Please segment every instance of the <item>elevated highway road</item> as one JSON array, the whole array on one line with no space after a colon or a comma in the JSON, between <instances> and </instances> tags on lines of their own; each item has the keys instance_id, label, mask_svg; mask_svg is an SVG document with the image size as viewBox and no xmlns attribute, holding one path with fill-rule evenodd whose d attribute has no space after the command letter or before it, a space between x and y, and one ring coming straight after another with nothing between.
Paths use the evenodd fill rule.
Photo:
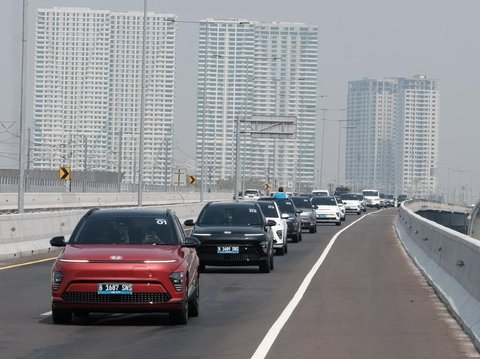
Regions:
<instances>
[{"instance_id":1,"label":"elevated highway road","mask_svg":"<svg viewBox=\"0 0 480 359\"><path fill-rule=\"evenodd\" d=\"M289 254L275 257L275 270L268 274L259 274L257 268L223 268L209 267L201 277L201 310L199 318L192 318L186 326L171 326L166 315L109 315L95 314L85 319L76 318L71 326L53 325L49 312L50 267L52 262L43 256L47 261L17 267L18 262L1 262L0 277L0 318L0 348L2 358L134 358L155 357L178 358L248 358L252 357L283 358L446 358L480 358L470 340L451 317L405 253L393 227L397 209L389 209L369 213L363 217L349 216L342 226L320 225L316 234L304 233L302 242L289 245Z\"/></svg>"}]
</instances>

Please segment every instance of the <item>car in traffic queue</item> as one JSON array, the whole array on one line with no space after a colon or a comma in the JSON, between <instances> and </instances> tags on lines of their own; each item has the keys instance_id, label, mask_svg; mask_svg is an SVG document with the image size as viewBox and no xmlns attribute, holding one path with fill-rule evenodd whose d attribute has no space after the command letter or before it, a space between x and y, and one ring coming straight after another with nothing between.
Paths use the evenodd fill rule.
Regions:
<instances>
[{"instance_id":1,"label":"car in traffic queue","mask_svg":"<svg viewBox=\"0 0 480 359\"><path fill-rule=\"evenodd\" d=\"M372 189L366 189L362 191L367 207L374 207L378 209L381 208L380 196L380 192L378 190Z\"/></svg>"},{"instance_id":2,"label":"car in traffic queue","mask_svg":"<svg viewBox=\"0 0 480 359\"><path fill-rule=\"evenodd\" d=\"M366 212L367 204L365 199L362 193L355 193L355 194L359 200L361 204L362 211L365 212Z\"/></svg>"},{"instance_id":3,"label":"car in traffic queue","mask_svg":"<svg viewBox=\"0 0 480 359\"><path fill-rule=\"evenodd\" d=\"M275 252L281 255L288 253L287 230L287 226L286 219L288 219L288 214L282 214L279 209L275 201L258 201L262 211L266 219L275 221L276 225L272 226L272 230L274 238L274 246Z\"/></svg>"},{"instance_id":4,"label":"car in traffic queue","mask_svg":"<svg viewBox=\"0 0 480 359\"><path fill-rule=\"evenodd\" d=\"M311 201L316 211L316 219L317 223L334 223L338 226L341 225L341 218L340 209L334 196L314 196Z\"/></svg>"},{"instance_id":5,"label":"car in traffic queue","mask_svg":"<svg viewBox=\"0 0 480 359\"><path fill-rule=\"evenodd\" d=\"M340 210L340 213L341 221L345 221L346 219L346 209L345 205L341 199L341 197L336 195L334 196L337 202L337 204Z\"/></svg>"},{"instance_id":6,"label":"car in traffic queue","mask_svg":"<svg viewBox=\"0 0 480 359\"><path fill-rule=\"evenodd\" d=\"M404 194L400 194L399 196L398 194L397 201L397 207L400 207L402 203L408 199L408 196Z\"/></svg>"},{"instance_id":7,"label":"car in traffic queue","mask_svg":"<svg viewBox=\"0 0 480 359\"><path fill-rule=\"evenodd\" d=\"M312 190L312 195L315 196L330 196L330 194L328 190L327 190L315 189L317 190Z\"/></svg>"},{"instance_id":8,"label":"car in traffic queue","mask_svg":"<svg viewBox=\"0 0 480 359\"><path fill-rule=\"evenodd\" d=\"M199 240L201 244L197 248L197 253L200 260L200 270L204 271L206 266L259 266L260 272L269 273L274 267L274 243L272 227L276 225L275 221L266 219L259 204L255 201L220 201L207 203L201 211L196 221L189 219L184 222L185 226L192 226L191 235Z\"/></svg>"},{"instance_id":9,"label":"car in traffic queue","mask_svg":"<svg viewBox=\"0 0 480 359\"><path fill-rule=\"evenodd\" d=\"M396 207L397 205L397 200L394 196L390 194L386 194L385 196L386 200L386 204L387 206Z\"/></svg>"},{"instance_id":10,"label":"car in traffic queue","mask_svg":"<svg viewBox=\"0 0 480 359\"><path fill-rule=\"evenodd\" d=\"M358 215L360 215L362 211L362 204L357 194L353 193L344 193L339 196L344 204L346 212L349 213L355 213Z\"/></svg>"},{"instance_id":11,"label":"car in traffic queue","mask_svg":"<svg viewBox=\"0 0 480 359\"><path fill-rule=\"evenodd\" d=\"M129 209L92 209L81 218L67 242L63 235L51 238L50 245L64 248L56 259L51 269L52 316L54 324L69 324L73 315L85 316L92 312L118 313L145 312L169 312L170 320L175 324L186 324L188 316L199 316L199 260L195 249L200 243L196 238L186 236L179 220L171 210Z\"/></svg>"},{"instance_id":12,"label":"car in traffic queue","mask_svg":"<svg viewBox=\"0 0 480 359\"><path fill-rule=\"evenodd\" d=\"M299 196L293 196L289 197L297 208L303 210L300 214L302 222L302 229L308 229L310 233L315 233L317 230L316 217L316 213L313 207L309 197Z\"/></svg>"},{"instance_id":13,"label":"car in traffic queue","mask_svg":"<svg viewBox=\"0 0 480 359\"><path fill-rule=\"evenodd\" d=\"M261 194L259 190L255 189L245 189L243 193L242 199L245 200L256 200L261 197Z\"/></svg>"},{"instance_id":14,"label":"car in traffic queue","mask_svg":"<svg viewBox=\"0 0 480 359\"><path fill-rule=\"evenodd\" d=\"M277 204L282 214L287 214L288 218L286 219L287 225L287 238L291 238L292 242L296 243L302 240L302 221L301 217L302 209L297 209L293 201L289 198L281 198L265 197L261 197L258 201L275 201Z\"/></svg>"}]
</instances>

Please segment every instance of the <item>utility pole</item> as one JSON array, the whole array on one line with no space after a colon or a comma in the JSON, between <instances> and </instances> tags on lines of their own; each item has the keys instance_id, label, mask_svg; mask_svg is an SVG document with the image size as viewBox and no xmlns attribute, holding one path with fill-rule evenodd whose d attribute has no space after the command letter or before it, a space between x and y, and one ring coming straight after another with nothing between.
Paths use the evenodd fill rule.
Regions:
<instances>
[{"instance_id":1,"label":"utility pole","mask_svg":"<svg viewBox=\"0 0 480 359\"><path fill-rule=\"evenodd\" d=\"M322 189L323 183L323 167L324 147L325 127L325 122L327 121L326 116L326 112L329 111L343 111L346 109L342 108L321 108L323 109L319 109L323 112L322 125L322 135L320 159L320 172L319 179L320 189ZM335 120L329 120L335 122L337 121Z\"/></svg>"},{"instance_id":2,"label":"utility pole","mask_svg":"<svg viewBox=\"0 0 480 359\"><path fill-rule=\"evenodd\" d=\"M26 103L25 99L26 93L26 63L27 47L26 49L27 41L27 9L28 5L27 0L23 0L22 26L22 59L21 82L21 90L20 95L21 99L20 110L19 142L19 169L18 192L17 208L18 213L23 213L24 211L25 178L25 153L24 137L25 119Z\"/></svg>"}]
</instances>

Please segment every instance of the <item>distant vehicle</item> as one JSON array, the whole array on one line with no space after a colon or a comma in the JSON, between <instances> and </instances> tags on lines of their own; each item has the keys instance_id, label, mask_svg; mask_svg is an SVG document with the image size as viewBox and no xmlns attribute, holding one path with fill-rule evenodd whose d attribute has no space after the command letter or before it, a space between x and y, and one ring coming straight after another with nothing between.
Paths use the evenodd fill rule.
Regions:
<instances>
[{"instance_id":1,"label":"distant vehicle","mask_svg":"<svg viewBox=\"0 0 480 359\"><path fill-rule=\"evenodd\" d=\"M342 221L345 221L346 219L346 209L345 205L342 200L340 196L334 195L336 196L334 196L337 202L337 204L340 210L340 216Z\"/></svg>"},{"instance_id":2,"label":"distant vehicle","mask_svg":"<svg viewBox=\"0 0 480 359\"><path fill-rule=\"evenodd\" d=\"M336 188L334 194L336 196L338 196L345 193L349 193L351 192L350 188L349 188L345 186L340 186Z\"/></svg>"},{"instance_id":3,"label":"distant vehicle","mask_svg":"<svg viewBox=\"0 0 480 359\"><path fill-rule=\"evenodd\" d=\"M243 199L243 193L244 192L240 191L239 190L237 199L239 200ZM235 195L234 193L232 199L235 200L236 198L235 199Z\"/></svg>"},{"instance_id":4,"label":"distant vehicle","mask_svg":"<svg viewBox=\"0 0 480 359\"><path fill-rule=\"evenodd\" d=\"M199 309L199 260L195 248L201 244L196 238L185 236L183 228L175 214L169 209L164 210L136 209L97 209L88 211L80 220L68 241L62 236L53 237L49 243L55 247L64 247L52 267L51 283L52 305L52 319L55 324L70 324L73 315L87 316L89 312L123 313L128 312L168 312L171 320L174 324L186 324L188 316L197 316Z\"/></svg>"},{"instance_id":5,"label":"distant vehicle","mask_svg":"<svg viewBox=\"0 0 480 359\"><path fill-rule=\"evenodd\" d=\"M297 242L302 241L302 225L301 214L302 210L297 208L291 200L291 198L277 199L270 197L261 197L258 201L275 201L277 204L282 214L288 214L289 217L286 219L287 223L287 238L291 238L293 242Z\"/></svg>"},{"instance_id":6,"label":"distant vehicle","mask_svg":"<svg viewBox=\"0 0 480 359\"><path fill-rule=\"evenodd\" d=\"M386 204L388 206L396 207L396 199L393 195L387 194L386 196L385 194Z\"/></svg>"},{"instance_id":7,"label":"distant vehicle","mask_svg":"<svg viewBox=\"0 0 480 359\"><path fill-rule=\"evenodd\" d=\"M327 190L313 190L312 193L315 196L330 196L329 191Z\"/></svg>"},{"instance_id":8,"label":"distant vehicle","mask_svg":"<svg viewBox=\"0 0 480 359\"><path fill-rule=\"evenodd\" d=\"M381 206L380 199L380 194L378 190L372 189L367 189L362 191L362 193L365 199L367 207L376 207L378 210Z\"/></svg>"},{"instance_id":9,"label":"distant vehicle","mask_svg":"<svg viewBox=\"0 0 480 359\"><path fill-rule=\"evenodd\" d=\"M201 211L196 222L191 219L184 221L185 226L194 226L191 232L191 236L197 238L201 243L196 250L200 261L200 271L204 270L206 266L259 266L260 272L268 273L274 268L273 235L271 227L276 225L275 221L266 219L258 203L249 201L221 201L207 203Z\"/></svg>"},{"instance_id":10,"label":"distant vehicle","mask_svg":"<svg viewBox=\"0 0 480 359\"><path fill-rule=\"evenodd\" d=\"M347 213L352 212L357 213L355 214L360 215L362 210L362 205L361 200L357 194L353 193L344 193L340 195L340 196L345 206L345 209Z\"/></svg>"},{"instance_id":11,"label":"distant vehicle","mask_svg":"<svg viewBox=\"0 0 480 359\"><path fill-rule=\"evenodd\" d=\"M309 229L309 233L314 233L317 231L316 218L316 213L314 208L309 198L304 196L293 196L289 198L294 202L296 207L302 210L301 216L302 224L302 228Z\"/></svg>"},{"instance_id":12,"label":"distant vehicle","mask_svg":"<svg viewBox=\"0 0 480 359\"><path fill-rule=\"evenodd\" d=\"M288 252L287 235L287 224L286 219L288 219L288 214L282 214L279 209L275 201L258 201L258 205L259 204L264 215L267 220L274 220L277 224L274 226L272 226L272 230L274 237L274 248L276 253L282 255L286 254Z\"/></svg>"},{"instance_id":13,"label":"distant vehicle","mask_svg":"<svg viewBox=\"0 0 480 359\"><path fill-rule=\"evenodd\" d=\"M245 189L243 195L243 200L259 200L257 199L261 197L261 194L259 190L255 189Z\"/></svg>"},{"instance_id":14,"label":"distant vehicle","mask_svg":"<svg viewBox=\"0 0 480 359\"><path fill-rule=\"evenodd\" d=\"M398 194L397 201L397 206L398 208L401 204L402 203L408 199L408 196L404 194L400 194L399 196Z\"/></svg>"},{"instance_id":15,"label":"distant vehicle","mask_svg":"<svg viewBox=\"0 0 480 359\"><path fill-rule=\"evenodd\" d=\"M387 205L386 195L384 193L380 193L379 195L380 199L380 207L386 207Z\"/></svg>"},{"instance_id":16,"label":"distant vehicle","mask_svg":"<svg viewBox=\"0 0 480 359\"><path fill-rule=\"evenodd\" d=\"M359 193L355 193L355 194L360 201L363 213L364 212L366 212L366 207L367 207L365 198L364 198L363 194Z\"/></svg>"},{"instance_id":17,"label":"distant vehicle","mask_svg":"<svg viewBox=\"0 0 480 359\"><path fill-rule=\"evenodd\" d=\"M338 226L341 225L340 209L334 196L314 196L311 201L316 209L316 219L317 223L334 223Z\"/></svg>"}]
</instances>

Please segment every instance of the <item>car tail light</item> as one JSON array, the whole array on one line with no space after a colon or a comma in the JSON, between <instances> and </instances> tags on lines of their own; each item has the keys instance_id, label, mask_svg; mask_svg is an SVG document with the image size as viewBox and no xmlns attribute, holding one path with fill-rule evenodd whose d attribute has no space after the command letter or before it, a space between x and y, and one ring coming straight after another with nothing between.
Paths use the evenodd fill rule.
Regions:
<instances>
[{"instance_id":1,"label":"car tail light","mask_svg":"<svg viewBox=\"0 0 480 359\"><path fill-rule=\"evenodd\" d=\"M182 272L173 272L169 277L176 291L178 292L182 291L183 287L184 273Z\"/></svg>"},{"instance_id":2,"label":"car tail light","mask_svg":"<svg viewBox=\"0 0 480 359\"><path fill-rule=\"evenodd\" d=\"M282 238L282 230L277 230L276 233L279 238Z\"/></svg>"},{"instance_id":3,"label":"car tail light","mask_svg":"<svg viewBox=\"0 0 480 359\"><path fill-rule=\"evenodd\" d=\"M52 282L52 290L55 291L59 288L64 277L62 272L54 271L52 271L52 278L51 276Z\"/></svg>"}]
</instances>

